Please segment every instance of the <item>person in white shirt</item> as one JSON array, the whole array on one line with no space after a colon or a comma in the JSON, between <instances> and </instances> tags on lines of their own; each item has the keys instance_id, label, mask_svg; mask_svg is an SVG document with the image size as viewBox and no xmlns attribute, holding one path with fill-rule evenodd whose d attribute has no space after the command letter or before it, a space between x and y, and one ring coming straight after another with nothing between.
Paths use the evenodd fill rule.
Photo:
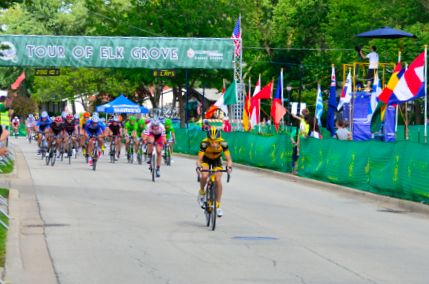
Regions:
<instances>
[{"instance_id":1,"label":"person in white shirt","mask_svg":"<svg viewBox=\"0 0 429 284\"><path fill-rule=\"evenodd\" d=\"M361 49L359 53L363 59L369 59L369 67L368 72L366 77L367 83L366 89L370 90L373 82L374 81L375 73L377 72L379 63L379 56L377 52L377 48L374 46L371 47L371 52L365 56L362 51Z\"/></svg>"}]
</instances>

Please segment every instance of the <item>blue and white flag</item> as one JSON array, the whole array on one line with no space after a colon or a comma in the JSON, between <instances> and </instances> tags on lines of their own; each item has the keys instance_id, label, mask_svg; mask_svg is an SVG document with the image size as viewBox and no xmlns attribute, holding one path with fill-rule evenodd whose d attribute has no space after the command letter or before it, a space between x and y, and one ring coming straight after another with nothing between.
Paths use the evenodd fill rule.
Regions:
<instances>
[{"instance_id":1,"label":"blue and white flag","mask_svg":"<svg viewBox=\"0 0 429 284\"><path fill-rule=\"evenodd\" d=\"M337 109L339 111L342 107L344 103L350 103L352 96L352 83L351 72L349 69L349 72L347 76L346 82L343 88L340 99Z\"/></svg>"},{"instance_id":2,"label":"blue and white flag","mask_svg":"<svg viewBox=\"0 0 429 284\"><path fill-rule=\"evenodd\" d=\"M368 120L371 121L372 116L377 106L378 100L378 96L381 94L382 90L381 82L378 77L378 73L376 71L374 78L374 80L372 88L370 103L368 113Z\"/></svg>"},{"instance_id":3,"label":"blue and white flag","mask_svg":"<svg viewBox=\"0 0 429 284\"><path fill-rule=\"evenodd\" d=\"M316 99L316 106L315 115L317 119L319 127L320 125L321 127L321 118L323 111L323 98L321 88L319 83L318 85Z\"/></svg>"}]
</instances>

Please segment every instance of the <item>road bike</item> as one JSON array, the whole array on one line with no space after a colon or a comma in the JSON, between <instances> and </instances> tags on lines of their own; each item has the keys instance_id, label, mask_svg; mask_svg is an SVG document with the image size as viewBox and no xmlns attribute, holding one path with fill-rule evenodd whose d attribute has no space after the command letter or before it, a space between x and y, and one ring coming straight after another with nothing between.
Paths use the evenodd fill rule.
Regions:
<instances>
[{"instance_id":1,"label":"road bike","mask_svg":"<svg viewBox=\"0 0 429 284\"><path fill-rule=\"evenodd\" d=\"M110 148L109 146L110 152L109 150L110 161L111 163L115 163L116 159L116 140L117 136L113 135L111 136L110 137L111 141L110 142Z\"/></svg>"},{"instance_id":2,"label":"road bike","mask_svg":"<svg viewBox=\"0 0 429 284\"><path fill-rule=\"evenodd\" d=\"M171 166L171 154L170 147L168 143L165 143L163 146L163 156L164 162L167 166Z\"/></svg>"},{"instance_id":3,"label":"road bike","mask_svg":"<svg viewBox=\"0 0 429 284\"><path fill-rule=\"evenodd\" d=\"M147 158L147 152L145 153L144 147L145 149L145 144L143 144L143 142L141 138L138 139L137 156L137 160L140 165L143 163L143 154L145 157L145 161Z\"/></svg>"},{"instance_id":4,"label":"road bike","mask_svg":"<svg viewBox=\"0 0 429 284\"><path fill-rule=\"evenodd\" d=\"M214 231L216 226L217 209L216 202L216 191L215 174L219 172L227 172L227 181L229 184L230 177L230 173L228 173L228 169L222 170L213 170L211 166L209 170L201 170L197 167L197 181L200 182L200 177L199 173L205 172L209 173L207 185L206 186L204 203L203 207L206 220L206 227L210 227L211 224L211 230Z\"/></svg>"},{"instance_id":5,"label":"road bike","mask_svg":"<svg viewBox=\"0 0 429 284\"><path fill-rule=\"evenodd\" d=\"M72 135L68 135L67 141L66 143L63 142L63 146L64 148L64 152L66 152L68 156L69 164L71 164L71 159L73 155L73 149L74 145L72 137Z\"/></svg>"},{"instance_id":6,"label":"road bike","mask_svg":"<svg viewBox=\"0 0 429 284\"><path fill-rule=\"evenodd\" d=\"M54 166L56 161L57 153L56 137L54 137L54 139L51 144L48 148L47 154L46 157L46 165L52 164L50 165L53 166Z\"/></svg>"},{"instance_id":7,"label":"road bike","mask_svg":"<svg viewBox=\"0 0 429 284\"><path fill-rule=\"evenodd\" d=\"M157 142L154 142L153 145L152 150L152 154L150 162L150 166L149 169L151 173L152 181L155 182L156 174L156 169L157 155Z\"/></svg>"},{"instance_id":8,"label":"road bike","mask_svg":"<svg viewBox=\"0 0 429 284\"><path fill-rule=\"evenodd\" d=\"M45 159L48 149L48 145L46 137L44 133L39 134L42 135L41 144L40 143L41 158L42 160Z\"/></svg>"},{"instance_id":9,"label":"road bike","mask_svg":"<svg viewBox=\"0 0 429 284\"><path fill-rule=\"evenodd\" d=\"M94 136L89 139L93 141L93 149L90 156L91 156L92 160L92 168L95 172L98 159L99 153L99 145L98 136Z\"/></svg>"},{"instance_id":10,"label":"road bike","mask_svg":"<svg viewBox=\"0 0 429 284\"><path fill-rule=\"evenodd\" d=\"M130 136L129 139L130 139L128 145L127 150L126 148L127 153L127 157L128 163L133 163L134 151L134 138Z\"/></svg>"}]
</instances>

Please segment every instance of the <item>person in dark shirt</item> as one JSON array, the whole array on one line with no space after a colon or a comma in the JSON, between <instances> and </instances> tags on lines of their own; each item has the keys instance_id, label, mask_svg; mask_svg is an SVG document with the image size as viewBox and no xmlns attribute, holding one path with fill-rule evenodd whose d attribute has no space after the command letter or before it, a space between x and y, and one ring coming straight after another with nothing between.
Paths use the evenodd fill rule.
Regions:
<instances>
[{"instance_id":1,"label":"person in dark shirt","mask_svg":"<svg viewBox=\"0 0 429 284\"><path fill-rule=\"evenodd\" d=\"M48 139L48 143L49 147L50 147L54 139L56 139L57 158L61 157L60 156L60 148L62 141L63 143L64 127L63 120L61 116L58 116L54 118L54 123L51 124L51 131L53 135Z\"/></svg>"},{"instance_id":2,"label":"person in dark shirt","mask_svg":"<svg viewBox=\"0 0 429 284\"><path fill-rule=\"evenodd\" d=\"M110 122L106 130L106 134L112 138L110 139L115 139L115 154L117 159L119 159L120 155L121 143L122 132L122 128L118 117L115 117L108 122Z\"/></svg>"}]
</instances>

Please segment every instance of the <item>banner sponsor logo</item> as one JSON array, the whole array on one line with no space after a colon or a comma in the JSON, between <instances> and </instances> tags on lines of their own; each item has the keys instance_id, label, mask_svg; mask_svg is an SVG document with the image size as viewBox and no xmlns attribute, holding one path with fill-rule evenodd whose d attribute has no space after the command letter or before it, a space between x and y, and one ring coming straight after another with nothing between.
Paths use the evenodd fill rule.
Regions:
<instances>
[{"instance_id":1,"label":"banner sponsor logo","mask_svg":"<svg viewBox=\"0 0 429 284\"><path fill-rule=\"evenodd\" d=\"M0 60L8 61L17 62L16 53L16 49L13 43L6 41L4 42L0 42Z\"/></svg>"}]
</instances>

